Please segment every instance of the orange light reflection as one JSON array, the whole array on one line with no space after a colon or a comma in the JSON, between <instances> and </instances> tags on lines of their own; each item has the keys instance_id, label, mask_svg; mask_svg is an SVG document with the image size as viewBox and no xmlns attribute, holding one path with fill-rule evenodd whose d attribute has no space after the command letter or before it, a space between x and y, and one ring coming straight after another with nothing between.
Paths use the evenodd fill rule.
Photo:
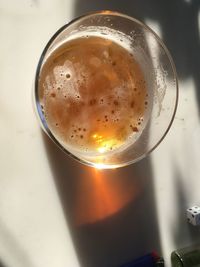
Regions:
<instances>
[{"instance_id":1,"label":"orange light reflection","mask_svg":"<svg viewBox=\"0 0 200 267\"><path fill-rule=\"evenodd\" d=\"M123 208L137 196L139 191L137 186L133 180L128 179L128 180L123 177L119 177L118 169L109 171L94 169L91 168L86 170L81 179L81 183L78 187L75 198L76 202L75 205L75 220L78 225L93 223L104 219L118 212Z\"/></svg>"}]
</instances>

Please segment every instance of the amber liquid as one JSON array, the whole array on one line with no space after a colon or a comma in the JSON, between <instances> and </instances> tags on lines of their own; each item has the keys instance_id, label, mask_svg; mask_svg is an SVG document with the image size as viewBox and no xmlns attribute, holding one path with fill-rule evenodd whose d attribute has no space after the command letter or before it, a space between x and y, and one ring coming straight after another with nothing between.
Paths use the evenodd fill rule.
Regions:
<instances>
[{"instance_id":1,"label":"amber liquid","mask_svg":"<svg viewBox=\"0 0 200 267\"><path fill-rule=\"evenodd\" d=\"M78 153L88 153L96 155L113 152L126 147L136 141L144 126L145 113L148 105L148 95L143 74L138 63L129 51L115 42L104 38L91 36L87 38L79 38L66 42L52 52L43 65L41 71L39 81L39 95L40 101L49 129L58 141L67 149L75 151Z\"/></svg>"}]
</instances>

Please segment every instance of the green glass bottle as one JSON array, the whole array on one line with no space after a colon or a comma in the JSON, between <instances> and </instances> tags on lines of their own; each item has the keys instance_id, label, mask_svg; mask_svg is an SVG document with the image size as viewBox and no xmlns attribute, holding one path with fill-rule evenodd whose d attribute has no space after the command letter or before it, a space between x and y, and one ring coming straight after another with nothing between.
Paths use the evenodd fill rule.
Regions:
<instances>
[{"instance_id":1,"label":"green glass bottle","mask_svg":"<svg viewBox=\"0 0 200 267\"><path fill-rule=\"evenodd\" d=\"M193 247L189 247L176 250L171 254L171 259L172 267L200 267L200 246L191 246Z\"/></svg>"}]
</instances>

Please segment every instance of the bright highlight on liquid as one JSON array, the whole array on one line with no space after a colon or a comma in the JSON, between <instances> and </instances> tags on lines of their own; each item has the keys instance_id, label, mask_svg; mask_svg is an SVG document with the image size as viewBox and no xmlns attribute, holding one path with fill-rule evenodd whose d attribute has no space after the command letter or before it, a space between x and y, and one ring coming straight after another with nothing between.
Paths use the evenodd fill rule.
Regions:
<instances>
[{"instance_id":1,"label":"bright highlight on liquid","mask_svg":"<svg viewBox=\"0 0 200 267\"><path fill-rule=\"evenodd\" d=\"M106 140L105 136L99 135L96 133L97 134L93 134L92 137L94 139L98 146L97 148L98 152L103 153L107 152L108 151L112 150L112 147L115 147L119 141L114 139Z\"/></svg>"}]
</instances>

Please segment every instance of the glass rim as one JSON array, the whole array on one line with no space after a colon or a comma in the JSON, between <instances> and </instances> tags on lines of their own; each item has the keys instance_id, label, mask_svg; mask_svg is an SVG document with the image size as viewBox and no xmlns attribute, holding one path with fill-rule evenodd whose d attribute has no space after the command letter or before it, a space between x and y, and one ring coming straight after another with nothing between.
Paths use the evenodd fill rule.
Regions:
<instances>
[{"instance_id":1,"label":"glass rim","mask_svg":"<svg viewBox=\"0 0 200 267\"><path fill-rule=\"evenodd\" d=\"M98 11L88 12L71 20L71 21L65 24L56 31L49 40L45 46L42 52L37 65L35 74L34 85L34 101L35 107L37 114L37 116L43 129L46 133L57 146L65 153L79 162L87 166L104 169L114 169L127 166L137 162L146 157L159 146L159 145L163 140L167 134L173 122L176 112L178 104L179 92L178 77L175 65L170 52L160 37L148 26L146 24L135 18L117 11L111 10L100 10ZM85 160L75 155L65 148L62 145L54 136L47 125L42 112L39 99L38 90L38 82L42 64L46 54L48 50L52 43L61 32L76 22L80 20L95 15L104 15L117 16L125 18L134 22L141 26L151 33L162 47L167 56L172 69L173 74L173 78L175 82L176 98L172 115L167 128L159 139L154 146L140 156L135 159L131 160L127 162L116 164L99 164Z\"/></svg>"}]
</instances>

